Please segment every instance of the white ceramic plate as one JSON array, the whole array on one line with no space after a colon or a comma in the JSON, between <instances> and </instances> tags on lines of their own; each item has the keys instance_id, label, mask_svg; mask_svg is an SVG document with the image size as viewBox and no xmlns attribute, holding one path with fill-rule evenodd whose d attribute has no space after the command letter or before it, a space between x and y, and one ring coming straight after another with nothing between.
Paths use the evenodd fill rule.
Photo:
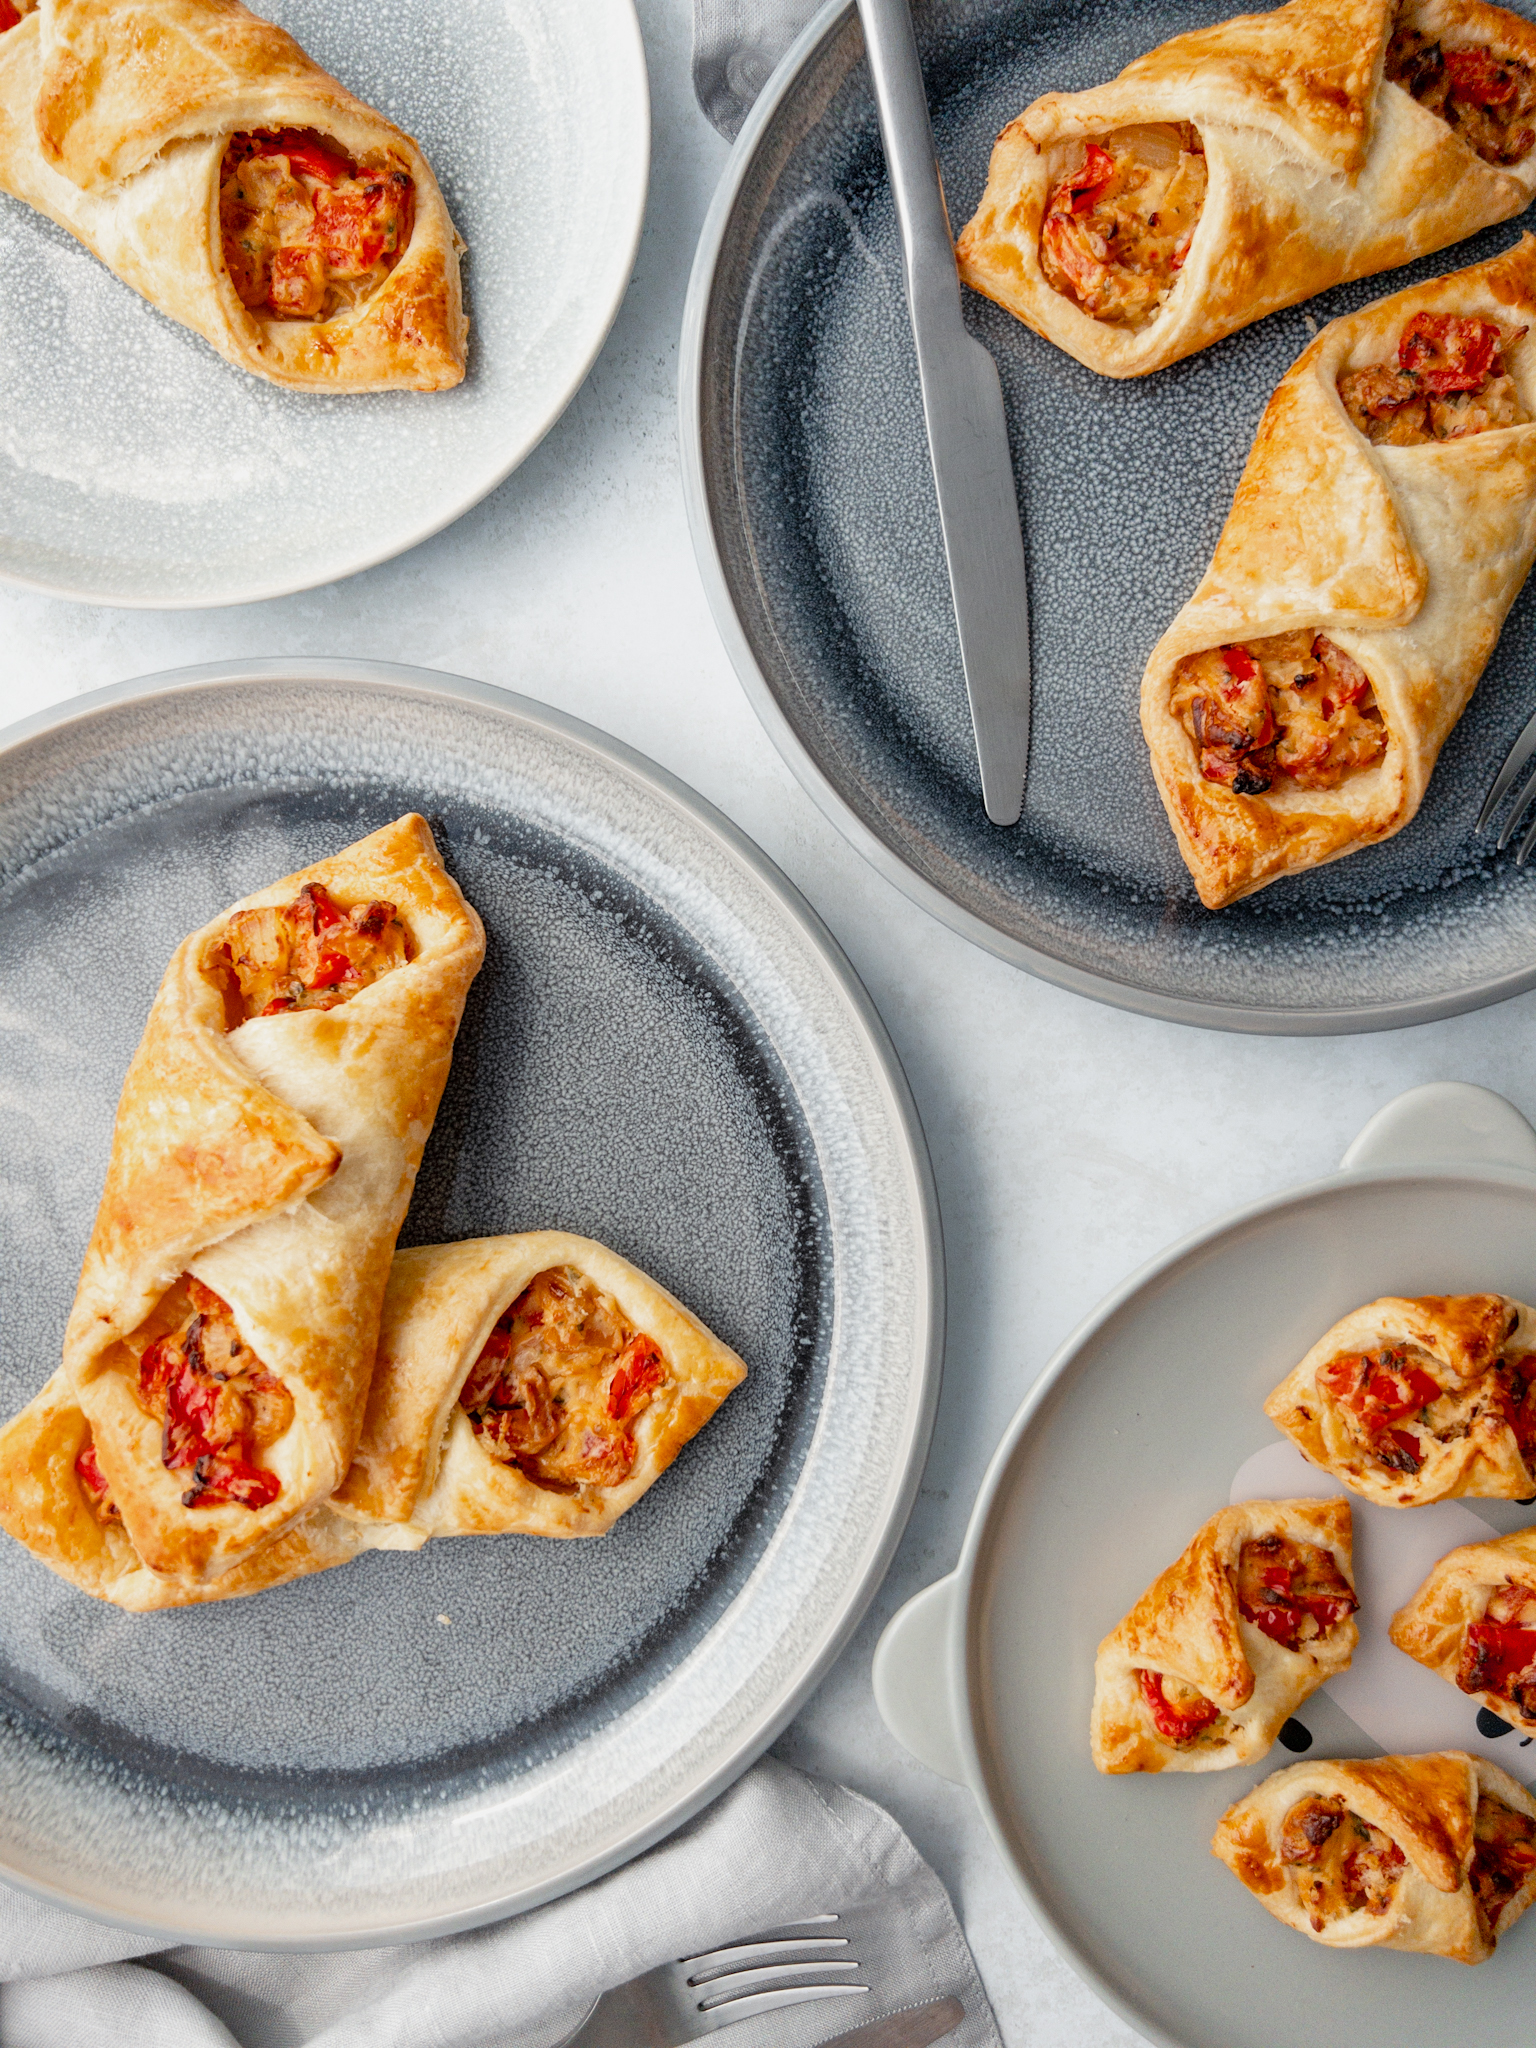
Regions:
<instances>
[{"instance_id":1,"label":"white ceramic plate","mask_svg":"<svg viewBox=\"0 0 1536 2048\"><path fill-rule=\"evenodd\" d=\"M464 275L471 326L468 377L453 392L330 396L281 390L225 364L199 336L165 318L45 218L0 193L0 578L54 594L111 605L178 607L242 603L330 582L400 553L462 515L522 461L564 411L603 344L631 276L647 189L650 108L643 47L630 0L258 0L320 63L420 141L469 249Z\"/></svg>"},{"instance_id":2,"label":"white ceramic plate","mask_svg":"<svg viewBox=\"0 0 1536 2048\"><path fill-rule=\"evenodd\" d=\"M1362 1650L1350 1672L1312 1696L1263 1761L1214 1773L1100 1776L1087 1744L1096 1645L1236 1486L1267 1498L1289 1482L1283 1443L1263 1413L1262 1400L1337 1316L1380 1295L1497 1290L1528 1301L1536 1284L1536 1132L1502 1099L1460 1084L1433 1084L1390 1103L1354 1142L1339 1175L1252 1206L1175 1246L1116 1290L1050 1362L1005 1435L978 1496L957 1572L916 1596L891 1622L875 1656L875 1694L893 1731L936 1770L970 1786L1010 1872L1064 1952L1106 2001L1161 2048L1441 2048L1465 2041L1529 2042L1536 1915L1527 1915L1475 1971L1436 1957L1325 1949L1272 1919L1209 1852L1220 1813L1299 1752L1337 1758L1455 1748L1480 1750L1528 1782L1535 1749L1384 1641L1393 1610L1430 1561L1477 1533L1530 1526L1533 1505L1492 1500L1356 1513Z\"/></svg>"}]
</instances>

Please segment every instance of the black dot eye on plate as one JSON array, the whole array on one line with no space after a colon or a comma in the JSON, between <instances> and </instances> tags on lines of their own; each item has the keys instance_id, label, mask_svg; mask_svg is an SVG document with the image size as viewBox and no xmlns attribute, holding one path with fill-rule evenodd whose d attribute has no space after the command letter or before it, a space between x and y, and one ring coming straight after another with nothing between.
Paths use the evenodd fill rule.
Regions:
<instances>
[{"instance_id":1,"label":"black dot eye on plate","mask_svg":"<svg viewBox=\"0 0 1536 2048\"><path fill-rule=\"evenodd\" d=\"M1303 1753L1310 1749L1314 1739L1310 1731L1298 1720L1293 1717L1287 1720L1280 1729L1278 1739L1285 1748L1295 1753Z\"/></svg>"},{"instance_id":2,"label":"black dot eye on plate","mask_svg":"<svg viewBox=\"0 0 1536 2048\"><path fill-rule=\"evenodd\" d=\"M1512 1725L1485 1707L1478 1709L1476 1724L1479 1733L1487 1739L1496 1739L1512 1732Z\"/></svg>"}]
</instances>

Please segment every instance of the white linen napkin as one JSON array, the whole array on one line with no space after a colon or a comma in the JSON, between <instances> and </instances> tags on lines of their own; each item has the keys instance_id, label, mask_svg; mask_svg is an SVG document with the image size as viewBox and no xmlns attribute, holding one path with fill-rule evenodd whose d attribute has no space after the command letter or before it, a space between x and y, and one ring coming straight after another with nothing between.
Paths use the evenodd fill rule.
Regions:
<instances>
[{"instance_id":1,"label":"white linen napkin","mask_svg":"<svg viewBox=\"0 0 1536 2048\"><path fill-rule=\"evenodd\" d=\"M857 1953L873 1990L867 1998L829 2000L744 2020L719 2034L720 2048L814 2048L855 2026L953 1993L966 2008L953 2048L1002 2048L992 2014L944 1888L888 1813L845 1788L811 1778L768 1757L711 1807L666 1842L603 1880L519 1918L470 1933L389 1949L300 1956L188 1947L157 1950L154 1940L117 1932L0 1886L0 2048L486 2048L554 2048L572 2032L598 1994L655 1966L821 1912L864 1909Z\"/></svg>"},{"instance_id":2,"label":"white linen napkin","mask_svg":"<svg viewBox=\"0 0 1536 2048\"><path fill-rule=\"evenodd\" d=\"M734 139L768 77L791 42L821 5L823 0L694 0L693 78L696 96L709 121L729 138Z\"/></svg>"}]
</instances>

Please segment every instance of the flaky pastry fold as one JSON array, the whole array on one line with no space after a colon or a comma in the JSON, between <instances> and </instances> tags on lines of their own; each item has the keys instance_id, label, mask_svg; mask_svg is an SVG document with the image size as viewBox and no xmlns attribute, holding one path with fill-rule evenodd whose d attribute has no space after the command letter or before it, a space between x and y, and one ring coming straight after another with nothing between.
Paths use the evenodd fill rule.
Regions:
<instances>
[{"instance_id":1,"label":"flaky pastry fold","mask_svg":"<svg viewBox=\"0 0 1536 2048\"><path fill-rule=\"evenodd\" d=\"M1536 1526L1456 1548L1440 1559L1410 1600L1394 1617L1388 1634L1396 1647L1455 1686L1462 1667L1468 1628L1486 1621L1491 1599L1508 1588L1523 1590L1536 1609ZM1500 1718L1531 1735L1536 1735L1536 1711L1522 1712L1520 1703L1507 1694L1483 1687L1468 1694ZM1522 1622L1531 1648L1527 1668L1536 1667L1536 1622ZM1536 1696L1536 1684L1528 1696Z\"/></svg>"},{"instance_id":2,"label":"flaky pastry fold","mask_svg":"<svg viewBox=\"0 0 1536 2048\"><path fill-rule=\"evenodd\" d=\"M151 1569L200 1583L236 1567L326 1498L345 1475L362 1421L391 1256L446 1078L466 994L484 953L483 927L444 868L424 820L411 814L243 901L182 942L167 969L122 1089L106 1183L64 1340L64 1363L133 1548ZM163 1463L162 1424L138 1397L140 1357L171 1320L187 1274L228 1304L241 1342L288 1391L294 1416L266 1459L282 1485L267 1505L182 1500L188 1477ZM231 1029L220 952L234 911L289 903L304 884L319 884L342 903L394 902L411 945L406 961L336 1006L255 1016Z\"/></svg>"},{"instance_id":3,"label":"flaky pastry fold","mask_svg":"<svg viewBox=\"0 0 1536 2048\"><path fill-rule=\"evenodd\" d=\"M1382 1506L1409 1507L1461 1496L1522 1499L1536 1492L1536 1474L1523 1456L1510 1415L1528 1409L1530 1376L1536 1371L1536 1310L1500 1294L1382 1299L1354 1310L1334 1324L1267 1398L1264 1412L1307 1458L1359 1495ZM1501 1375L1518 1374L1520 1387Z\"/></svg>"},{"instance_id":4,"label":"flaky pastry fold","mask_svg":"<svg viewBox=\"0 0 1536 2048\"><path fill-rule=\"evenodd\" d=\"M1244 1542L1277 1536L1328 1552L1345 1584L1353 1587L1351 1510L1346 1500L1251 1501L1223 1509L1202 1526L1180 1557L1157 1578L1097 1650L1090 1741L1094 1764L1103 1773L1216 1770L1254 1761L1268 1752L1285 1721L1326 1680L1349 1665L1359 1634L1352 1614L1337 1621L1326 1633L1293 1649L1268 1635L1240 1610L1236 1580ZM1220 1711L1186 1742L1173 1742L1159 1732L1139 1675L1144 1672L1193 1688Z\"/></svg>"},{"instance_id":5,"label":"flaky pastry fold","mask_svg":"<svg viewBox=\"0 0 1536 2048\"><path fill-rule=\"evenodd\" d=\"M36 11L0 37L0 187L54 220L161 311L200 334L232 364L276 383L313 390L441 389L463 378L467 330L458 264L463 249L430 166L415 141L316 65L287 33L231 0L42 0ZM414 222L404 254L370 297L327 320L272 318L243 304L221 253L220 185L226 147L238 134L289 129L317 130L351 156L409 176L414 188Z\"/></svg>"},{"instance_id":6,"label":"flaky pastry fold","mask_svg":"<svg viewBox=\"0 0 1536 2048\"><path fill-rule=\"evenodd\" d=\"M1454 1751L1420 1756L1385 1756L1371 1760L1302 1762L1273 1774L1224 1814L1213 1837L1212 1850L1277 1919L1325 1945L1338 1948L1378 1947L1437 1955L1469 1964L1482 1963L1536 1895L1536 1869L1489 1923L1474 1882L1477 1807L1483 1799L1494 1798L1524 1821L1536 1818L1536 1801L1506 1773L1487 1761ZM1307 1866L1286 1862L1280 1853L1286 1818L1308 1796L1337 1801L1393 1843L1404 1860L1383 1907L1366 1906L1316 1923L1303 1894Z\"/></svg>"},{"instance_id":7,"label":"flaky pastry fold","mask_svg":"<svg viewBox=\"0 0 1536 2048\"><path fill-rule=\"evenodd\" d=\"M396 1256L386 1296L376 1368L354 1463L334 1501L338 1512L408 1529L415 1540L462 1534L517 1532L552 1537L601 1536L655 1482L746 1374L744 1362L662 1287L617 1253L592 1240L561 1231L542 1231L403 1250ZM459 1396L496 1325L538 1275L569 1268L615 1301L626 1323L659 1348L665 1374L632 1424L633 1458L626 1473L609 1483L566 1483L558 1490L484 1450Z\"/></svg>"},{"instance_id":8,"label":"flaky pastry fold","mask_svg":"<svg viewBox=\"0 0 1536 2048\"><path fill-rule=\"evenodd\" d=\"M962 278L1094 371L1125 378L1159 369L1274 311L1345 281L1399 266L1522 211L1536 193L1536 154L1506 169L1485 162L1444 122L1382 73L1397 0L1293 0L1270 13L1242 16L1176 38L1131 63L1116 79L1080 93L1047 93L1002 131L994 148L985 193L956 245ZM1073 145L1120 130L1161 123L1194 125L1203 143L1210 184L1181 268L1156 316L1140 329L1107 323L1051 287L1041 269L1040 237L1048 201ZM1450 37L1488 37L1536 65L1536 29L1521 17L1477 0L1431 0L1418 13Z\"/></svg>"},{"instance_id":9,"label":"flaky pastry fold","mask_svg":"<svg viewBox=\"0 0 1536 2048\"><path fill-rule=\"evenodd\" d=\"M1382 299L1325 327L1282 380L1264 413L1211 565L1152 652L1141 685L1141 720L1159 795L1204 904L1217 909L1278 879L1325 863L1396 834L1418 811L1441 747L1471 696L1536 555L1536 422L1413 446L1372 445L1353 425L1337 392L1339 374L1395 355L1399 334L1414 313L1469 315L1512 326L1536 323L1536 237L1528 235L1500 257ZM1366 671L1386 732L1381 758L1329 789L1276 786L1251 796L1203 776L1197 744L1174 709L1175 670L1186 655L1299 630L1324 634ZM1528 412L1536 421L1536 337L1527 336L1507 350L1507 367Z\"/></svg>"}]
</instances>

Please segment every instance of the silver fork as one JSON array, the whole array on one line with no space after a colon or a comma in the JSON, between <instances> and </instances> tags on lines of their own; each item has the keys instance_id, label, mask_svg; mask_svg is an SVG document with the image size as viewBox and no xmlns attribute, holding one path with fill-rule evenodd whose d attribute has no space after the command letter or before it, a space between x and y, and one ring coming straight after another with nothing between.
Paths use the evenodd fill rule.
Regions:
<instances>
[{"instance_id":1,"label":"silver fork","mask_svg":"<svg viewBox=\"0 0 1536 2048\"><path fill-rule=\"evenodd\" d=\"M1532 716L1511 748L1492 785L1476 822L1475 830L1481 832L1525 768L1536 754L1536 716ZM1536 769L1519 788L1497 842L1497 850L1503 851L1513 837L1521 819L1536 795ZM1536 821L1521 840L1516 856L1516 866L1523 866L1536 845Z\"/></svg>"},{"instance_id":2,"label":"silver fork","mask_svg":"<svg viewBox=\"0 0 1536 2048\"><path fill-rule=\"evenodd\" d=\"M602 1995L563 2048L673 2048L756 2014L823 1999L858 2000L871 1989L860 1977L863 1968L853 1954L856 1920L835 1914L822 1914L778 1928L753 1939L663 1965Z\"/></svg>"}]
</instances>

